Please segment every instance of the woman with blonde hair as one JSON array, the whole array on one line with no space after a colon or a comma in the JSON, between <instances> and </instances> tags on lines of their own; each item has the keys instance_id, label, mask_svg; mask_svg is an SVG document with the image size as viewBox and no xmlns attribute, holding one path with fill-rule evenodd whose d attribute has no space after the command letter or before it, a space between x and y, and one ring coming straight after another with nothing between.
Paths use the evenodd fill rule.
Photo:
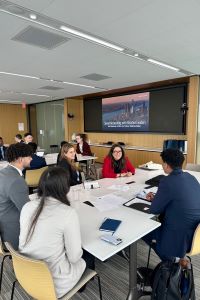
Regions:
<instances>
[{"instance_id":1,"label":"woman with blonde hair","mask_svg":"<svg viewBox=\"0 0 200 300\"><path fill-rule=\"evenodd\" d=\"M81 176L81 175L78 168L75 163L75 155L76 153L74 148L72 144L67 143L62 146L61 151L60 157L58 162L58 166L68 170L70 175L70 186L76 185L82 183Z\"/></svg>"}]
</instances>

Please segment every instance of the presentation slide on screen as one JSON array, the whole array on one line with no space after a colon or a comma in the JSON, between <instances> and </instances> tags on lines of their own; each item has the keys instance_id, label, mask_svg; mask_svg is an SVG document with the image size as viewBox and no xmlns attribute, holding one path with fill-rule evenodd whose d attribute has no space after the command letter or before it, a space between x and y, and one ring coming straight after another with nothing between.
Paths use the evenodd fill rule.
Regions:
<instances>
[{"instance_id":1,"label":"presentation slide on screen","mask_svg":"<svg viewBox=\"0 0 200 300\"><path fill-rule=\"evenodd\" d=\"M129 94L129 95L107 98L102 98L102 129L106 131L149 131L149 107L150 91L145 93Z\"/></svg>"}]
</instances>

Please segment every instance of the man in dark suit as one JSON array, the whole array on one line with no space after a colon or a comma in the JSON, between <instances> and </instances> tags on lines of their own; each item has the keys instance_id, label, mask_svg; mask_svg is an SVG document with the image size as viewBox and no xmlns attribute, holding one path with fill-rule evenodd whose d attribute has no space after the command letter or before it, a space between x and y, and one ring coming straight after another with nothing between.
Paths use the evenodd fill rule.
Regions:
<instances>
[{"instance_id":1,"label":"man in dark suit","mask_svg":"<svg viewBox=\"0 0 200 300\"><path fill-rule=\"evenodd\" d=\"M37 144L32 142L28 143L29 147L30 145L33 151L32 159L30 164L30 168L31 170L36 169L38 169L46 166L46 163L45 158L41 157L36 154L37 148Z\"/></svg>"},{"instance_id":2,"label":"man in dark suit","mask_svg":"<svg viewBox=\"0 0 200 300\"><path fill-rule=\"evenodd\" d=\"M6 153L7 147L4 146L3 139L4 138L0 137L0 160L6 160Z\"/></svg>"},{"instance_id":3,"label":"man in dark suit","mask_svg":"<svg viewBox=\"0 0 200 300\"><path fill-rule=\"evenodd\" d=\"M161 154L163 162L163 169L168 176L161 179L157 192L155 196L151 193L147 194L147 199L152 200L152 204L150 209L150 213L156 214L160 215L161 220L161 226L143 238L143 240L149 244L151 244L152 240L157 240L153 247L155 251L162 260L168 259L170 260L176 257L184 257L186 253L190 250L193 236L195 230L200 221L200 185L194 176L193 176L187 172L182 172L182 167L184 160L184 156L182 152L176 149L166 149Z\"/></svg>"},{"instance_id":4,"label":"man in dark suit","mask_svg":"<svg viewBox=\"0 0 200 300\"><path fill-rule=\"evenodd\" d=\"M30 146L23 143L23 144L18 143L10 145L7 150L7 159L10 164L5 168L0 171L0 232L2 240L10 242L15 249L18 249L19 235L20 231L20 227L19 223L20 213L23 206L29 200L28 191L28 187L22 175L22 170L30 165L32 150Z\"/></svg>"}]
</instances>

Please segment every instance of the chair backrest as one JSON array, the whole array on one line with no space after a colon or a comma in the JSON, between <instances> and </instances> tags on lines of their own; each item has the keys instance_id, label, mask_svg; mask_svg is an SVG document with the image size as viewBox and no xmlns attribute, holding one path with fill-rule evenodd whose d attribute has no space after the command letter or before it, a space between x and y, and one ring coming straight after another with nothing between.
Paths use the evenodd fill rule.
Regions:
<instances>
[{"instance_id":1,"label":"chair backrest","mask_svg":"<svg viewBox=\"0 0 200 300\"><path fill-rule=\"evenodd\" d=\"M44 171L49 167L47 166L44 167L39 169L31 170L26 170L25 179L26 182L29 187L37 187L41 176Z\"/></svg>"},{"instance_id":2,"label":"chair backrest","mask_svg":"<svg viewBox=\"0 0 200 300\"><path fill-rule=\"evenodd\" d=\"M4 249L3 244L1 237L0 235L0 255L4 255L3 256L7 254Z\"/></svg>"},{"instance_id":3,"label":"chair backrest","mask_svg":"<svg viewBox=\"0 0 200 300\"><path fill-rule=\"evenodd\" d=\"M185 169L187 170L200 172L200 165L199 164L187 163Z\"/></svg>"},{"instance_id":4,"label":"chair backrest","mask_svg":"<svg viewBox=\"0 0 200 300\"><path fill-rule=\"evenodd\" d=\"M179 140L171 139L169 140L164 140L163 145L163 150L171 148L174 149L179 149L181 151L185 151L185 140Z\"/></svg>"},{"instance_id":5,"label":"chair backrest","mask_svg":"<svg viewBox=\"0 0 200 300\"><path fill-rule=\"evenodd\" d=\"M59 146L55 144L53 144L48 147L50 147L50 151L51 153L55 153L58 152L59 148Z\"/></svg>"},{"instance_id":6,"label":"chair backrest","mask_svg":"<svg viewBox=\"0 0 200 300\"><path fill-rule=\"evenodd\" d=\"M100 179L102 179L103 178L102 173L102 169L104 168L97 168L96 170L97 176L97 180Z\"/></svg>"},{"instance_id":7,"label":"chair backrest","mask_svg":"<svg viewBox=\"0 0 200 300\"><path fill-rule=\"evenodd\" d=\"M42 300L55 300L57 299L54 286L53 280L50 272L46 263L42 261L29 258L20 254L12 248L10 244L6 242L6 247L10 252L12 257L14 270L17 279L26 292L35 299Z\"/></svg>"},{"instance_id":8,"label":"chair backrest","mask_svg":"<svg viewBox=\"0 0 200 300\"><path fill-rule=\"evenodd\" d=\"M200 224L199 224L196 229L193 236L192 244L191 249L189 253L187 253L188 256L192 256L198 254L200 254Z\"/></svg>"}]
</instances>

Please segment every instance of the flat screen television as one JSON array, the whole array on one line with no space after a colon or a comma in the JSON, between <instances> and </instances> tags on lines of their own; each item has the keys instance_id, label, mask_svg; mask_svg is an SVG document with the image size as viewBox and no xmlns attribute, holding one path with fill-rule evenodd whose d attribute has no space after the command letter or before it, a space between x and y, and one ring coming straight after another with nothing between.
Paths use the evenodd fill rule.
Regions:
<instances>
[{"instance_id":1,"label":"flat screen television","mask_svg":"<svg viewBox=\"0 0 200 300\"><path fill-rule=\"evenodd\" d=\"M185 130L187 106L187 84L181 84L183 85L172 86L159 89L154 89L146 91L137 92L127 94L110 96L101 98L87 99L84 100L84 127L86 132L130 132L139 133L143 132L148 133L184 134L185 134Z\"/></svg>"}]
</instances>

